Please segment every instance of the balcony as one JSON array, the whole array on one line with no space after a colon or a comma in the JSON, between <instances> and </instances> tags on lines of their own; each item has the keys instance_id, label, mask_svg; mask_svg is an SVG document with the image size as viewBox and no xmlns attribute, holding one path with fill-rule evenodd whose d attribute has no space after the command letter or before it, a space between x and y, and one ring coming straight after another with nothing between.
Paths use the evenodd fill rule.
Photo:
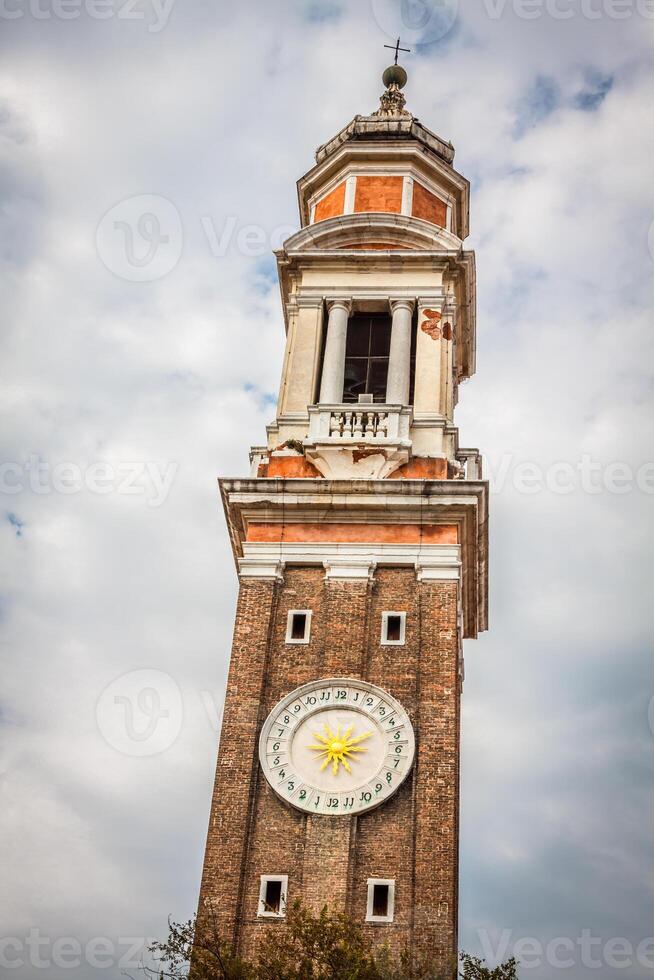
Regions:
<instances>
[{"instance_id":1,"label":"balcony","mask_svg":"<svg viewBox=\"0 0 654 980\"><path fill-rule=\"evenodd\" d=\"M309 407L309 434L304 443L306 456L327 479L383 479L409 460L411 444L409 433L412 415L412 409L398 405L370 404L322 404Z\"/></svg>"}]
</instances>

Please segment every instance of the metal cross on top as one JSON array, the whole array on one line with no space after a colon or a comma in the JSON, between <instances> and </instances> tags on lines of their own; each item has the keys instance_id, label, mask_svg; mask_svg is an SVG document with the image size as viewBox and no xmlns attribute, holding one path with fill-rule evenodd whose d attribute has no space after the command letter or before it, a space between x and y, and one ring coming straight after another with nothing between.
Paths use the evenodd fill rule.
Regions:
<instances>
[{"instance_id":1,"label":"metal cross on top","mask_svg":"<svg viewBox=\"0 0 654 980\"><path fill-rule=\"evenodd\" d=\"M398 62L399 52L401 51L409 53L411 49L400 48L400 38L398 37L396 45L384 45L384 47L395 51L395 57L394 62L397 66Z\"/></svg>"}]
</instances>

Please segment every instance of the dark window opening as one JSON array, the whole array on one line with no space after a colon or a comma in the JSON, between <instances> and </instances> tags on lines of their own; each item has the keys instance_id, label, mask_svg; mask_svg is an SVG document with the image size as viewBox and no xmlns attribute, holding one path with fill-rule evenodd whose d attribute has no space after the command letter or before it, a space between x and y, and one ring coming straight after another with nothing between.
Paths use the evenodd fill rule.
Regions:
<instances>
[{"instance_id":1,"label":"dark window opening","mask_svg":"<svg viewBox=\"0 0 654 980\"><path fill-rule=\"evenodd\" d=\"M278 914L281 910L282 902L282 880L268 880L265 885L264 906L266 912Z\"/></svg>"},{"instance_id":2,"label":"dark window opening","mask_svg":"<svg viewBox=\"0 0 654 980\"><path fill-rule=\"evenodd\" d=\"M316 382L316 386L314 394L314 403L318 404L321 390L326 345L327 333L328 315L326 310L323 314L323 322L320 340L319 370L317 373Z\"/></svg>"},{"instance_id":3,"label":"dark window opening","mask_svg":"<svg viewBox=\"0 0 654 980\"><path fill-rule=\"evenodd\" d=\"M389 885L385 884L373 884L372 916L377 917L384 918L388 917L389 911Z\"/></svg>"},{"instance_id":4,"label":"dark window opening","mask_svg":"<svg viewBox=\"0 0 654 980\"><path fill-rule=\"evenodd\" d=\"M417 336L417 327L418 323L417 308L414 312L412 323L411 346L410 371L410 385L409 404L414 406L415 378L416 358Z\"/></svg>"},{"instance_id":5,"label":"dark window opening","mask_svg":"<svg viewBox=\"0 0 654 980\"><path fill-rule=\"evenodd\" d=\"M390 314L382 313L358 313L351 317L348 321L343 402L348 403L357 403L360 394L372 395L374 402L385 403L388 372L392 320Z\"/></svg>"},{"instance_id":6,"label":"dark window opening","mask_svg":"<svg viewBox=\"0 0 654 980\"><path fill-rule=\"evenodd\" d=\"M291 634L291 639L296 640L302 640L306 638L307 617L306 613L295 613L292 615Z\"/></svg>"},{"instance_id":7,"label":"dark window opening","mask_svg":"<svg viewBox=\"0 0 654 980\"><path fill-rule=\"evenodd\" d=\"M375 403L385 403L392 327L392 316L386 313L359 313L350 317L348 324L343 399L344 403L357 403L361 394L371 395ZM413 404L414 400L417 335L417 312L415 310L412 323L410 363L410 385L409 404Z\"/></svg>"},{"instance_id":8,"label":"dark window opening","mask_svg":"<svg viewBox=\"0 0 654 980\"><path fill-rule=\"evenodd\" d=\"M389 642L400 642L402 638L401 634L402 618L400 615L388 615L386 623L386 637Z\"/></svg>"}]
</instances>

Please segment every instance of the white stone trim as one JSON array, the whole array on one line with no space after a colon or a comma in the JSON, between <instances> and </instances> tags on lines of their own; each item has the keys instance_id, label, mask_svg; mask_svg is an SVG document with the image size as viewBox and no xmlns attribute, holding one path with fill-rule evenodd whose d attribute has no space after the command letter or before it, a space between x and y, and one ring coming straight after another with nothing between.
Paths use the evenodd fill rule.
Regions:
<instances>
[{"instance_id":1,"label":"white stone trim","mask_svg":"<svg viewBox=\"0 0 654 980\"><path fill-rule=\"evenodd\" d=\"M367 893L367 900L366 921L373 923L388 923L393 922L394 918L395 894L395 880L391 879L369 878L367 884L368 888ZM386 916L377 916L373 915L374 885L383 885L388 886L388 904Z\"/></svg>"},{"instance_id":2,"label":"white stone trim","mask_svg":"<svg viewBox=\"0 0 654 980\"><path fill-rule=\"evenodd\" d=\"M355 206L356 186L356 182L357 178L355 174L351 174L347 176L346 181L344 203L344 214L353 214Z\"/></svg>"},{"instance_id":3,"label":"white stone trim","mask_svg":"<svg viewBox=\"0 0 654 980\"><path fill-rule=\"evenodd\" d=\"M262 556L250 558L242 558L238 560L238 566L239 578L244 579L254 578L257 579L273 579L277 581L283 581L284 563L269 556Z\"/></svg>"},{"instance_id":4,"label":"white stone trim","mask_svg":"<svg viewBox=\"0 0 654 980\"><path fill-rule=\"evenodd\" d=\"M419 544L306 543L288 542L243 542L244 557L238 560L240 578L282 578L282 571L285 564L305 566L325 567L327 579L365 579L371 577L377 565L415 568L418 580L457 581L461 578L461 550L459 545Z\"/></svg>"},{"instance_id":5,"label":"white stone trim","mask_svg":"<svg viewBox=\"0 0 654 980\"><path fill-rule=\"evenodd\" d=\"M444 288L441 287L439 290L427 295L423 294L419 295L417 302L419 316L424 309L436 307L442 313L447 298Z\"/></svg>"},{"instance_id":6,"label":"white stone trim","mask_svg":"<svg viewBox=\"0 0 654 980\"><path fill-rule=\"evenodd\" d=\"M373 558L368 558L357 561L353 560L342 560L334 559L322 562L325 569L325 580L372 580L377 563Z\"/></svg>"},{"instance_id":7,"label":"white stone trim","mask_svg":"<svg viewBox=\"0 0 654 980\"><path fill-rule=\"evenodd\" d=\"M438 252L438 258L457 257L462 249L462 240L448 229L423 219L397 212L355 212L335 216L304 227L287 239L278 254L286 254L292 257L306 255L323 257L333 249L336 255L354 257L355 253L347 248L348 240L361 245L373 235L393 240L404 246L400 257L415 259L429 257L433 263L434 256L429 256L428 252Z\"/></svg>"},{"instance_id":8,"label":"white stone trim","mask_svg":"<svg viewBox=\"0 0 654 980\"><path fill-rule=\"evenodd\" d=\"M425 149L410 137L401 143L388 139L352 141L346 140L338 150L319 163L300 179L299 183L322 187L329 181L337 180L343 173L355 168L369 172L392 172L393 168L415 166L437 173L454 186L464 191L467 180L444 160L430 154L426 160ZM389 151L393 158L389 160ZM379 163L372 162L377 158Z\"/></svg>"},{"instance_id":9,"label":"white stone trim","mask_svg":"<svg viewBox=\"0 0 654 980\"><path fill-rule=\"evenodd\" d=\"M259 918L273 918L278 919L285 918L288 901L288 875L272 874L260 876L260 887L257 914ZM280 912L275 912L266 910L265 905L265 901L267 884L273 881L278 881L282 883L280 906Z\"/></svg>"},{"instance_id":10,"label":"white stone trim","mask_svg":"<svg viewBox=\"0 0 654 980\"><path fill-rule=\"evenodd\" d=\"M441 581L445 579L459 578L451 574L443 575L443 570L438 564L431 564L427 562L423 562L416 565L416 573L417 581L421 582L426 581Z\"/></svg>"},{"instance_id":11,"label":"white stone trim","mask_svg":"<svg viewBox=\"0 0 654 980\"><path fill-rule=\"evenodd\" d=\"M323 304L323 299L322 295L314 294L308 295L305 293L300 292L294 295L292 302L298 309L312 309L321 308Z\"/></svg>"},{"instance_id":12,"label":"white stone trim","mask_svg":"<svg viewBox=\"0 0 654 980\"><path fill-rule=\"evenodd\" d=\"M398 611L382 611L381 634L381 638L380 642L382 646L404 646L406 641L406 612ZM390 640L388 637L388 621L390 617L400 617L400 640Z\"/></svg>"},{"instance_id":13,"label":"white stone trim","mask_svg":"<svg viewBox=\"0 0 654 980\"><path fill-rule=\"evenodd\" d=\"M287 622L287 626L285 643L295 645L305 645L310 642L311 632L312 610L308 609L294 609L288 611ZM306 616L305 631L304 636L300 639L292 637L293 629L293 617L298 614Z\"/></svg>"},{"instance_id":14,"label":"white stone trim","mask_svg":"<svg viewBox=\"0 0 654 980\"><path fill-rule=\"evenodd\" d=\"M402 200L401 209L401 213L410 218L412 214L413 196L413 192L414 178L410 175L405 175L404 179Z\"/></svg>"},{"instance_id":15,"label":"white stone trim","mask_svg":"<svg viewBox=\"0 0 654 980\"><path fill-rule=\"evenodd\" d=\"M412 481L400 482L395 490L392 483L386 493L385 481L376 481L377 494L368 483L364 489L357 487L356 492L349 492L345 482L329 486L328 501L323 487L313 489L318 481L304 480L296 491L291 484L283 488L285 508L294 508L294 519L299 520L296 509L306 508L303 513L312 513L315 521L316 507L332 514L335 508L342 507L345 513L350 506L356 508L358 522L373 519L373 513L380 523L389 523L382 519L387 515L394 523L401 508L410 508L414 513L428 515L430 508L446 508L450 506L476 506L479 494L477 483L470 486L463 484L443 487L428 491L431 481ZM230 490L230 502L243 505L264 504L271 501L271 493L262 481L234 481L234 488ZM259 520L267 520L266 511L257 511ZM371 513L364 515L363 508L369 509ZM271 514L279 509L271 507ZM441 523L452 523L444 519Z\"/></svg>"},{"instance_id":16,"label":"white stone trim","mask_svg":"<svg viewBox=\"0 0 654 980\"><path fill-rule=\"evenodd\" d=\"M340 524L358 524L365 523L372 527L378 524L386 526L390 523L394 525L415 524L420 521L419 507L409 512L388 514L366 508L363 512L355 509L348 510L346 504L339 508L331 508L327 505L321 509L303 508L299 506L293 512L292 517L272 509L258 510L248 509L241 512L248 525L252 522L277 524L330 522ZM424 521L425 526L451 526L458 524L458 518L448 519L447 515L442 515L439 521ZM423 545L423 549L437 545L439 543L428 543ZM412 544L406 546L413 548L418 546Z\"/></svg>"}]
</instances>

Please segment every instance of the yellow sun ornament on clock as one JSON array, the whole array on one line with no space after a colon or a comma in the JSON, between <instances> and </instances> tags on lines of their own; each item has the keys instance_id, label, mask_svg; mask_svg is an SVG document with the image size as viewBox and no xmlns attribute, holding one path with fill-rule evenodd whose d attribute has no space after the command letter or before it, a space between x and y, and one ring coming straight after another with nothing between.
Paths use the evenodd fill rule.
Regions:
<instances>
[{"instance_id":1,"label":"yellow sun ornament on clock","mask_svg":"<svg viewBox=\"0 0 654 980\"><path fill-rule=\"evenodd\" d=\"M363 753L368 750L359 744L372 736L372 731L352 738L353 725L349 726L341 735L341 725L338 725L335 734L327 723L323 723L324 735L314 732L313 736L320 744L315 744L308 746L319 754L318 758L325 757L319 771L325 770L331 764L334 777L338 774L340 764L349 773L353 772L347 758L353 761L353 756L357 753Z\"/></svg>"}]
</instances>

